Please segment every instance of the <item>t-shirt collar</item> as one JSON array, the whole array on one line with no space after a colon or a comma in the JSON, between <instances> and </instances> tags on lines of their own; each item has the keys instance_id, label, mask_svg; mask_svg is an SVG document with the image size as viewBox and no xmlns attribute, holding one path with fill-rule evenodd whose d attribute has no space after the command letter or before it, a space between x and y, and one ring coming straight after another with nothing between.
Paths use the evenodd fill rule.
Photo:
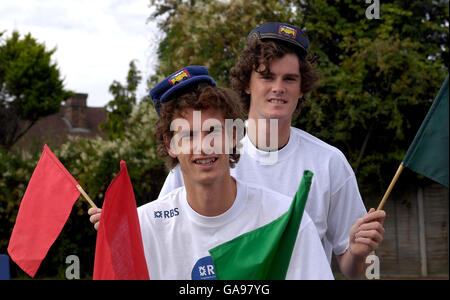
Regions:
<instances>
[{"instance_id":1,"label":"t-shirt collar","mask_svg":"<svg viewBox=\"0 0 450 300\"><path fill-rule=\"evenodd\" d=\"M215 227L222 226L230 222L239 215L242 211L244 207L247 200L247 191L246 187L243 183L236 179L236 187L237 191L235 200L232 206L225 212L217 216L212 217L204 216L195 211L189 204L187 200L186 191L183 187L182 196L182 204L189 218L194 222L200 225L208 227Z\"/></svg>"}]
</instances>

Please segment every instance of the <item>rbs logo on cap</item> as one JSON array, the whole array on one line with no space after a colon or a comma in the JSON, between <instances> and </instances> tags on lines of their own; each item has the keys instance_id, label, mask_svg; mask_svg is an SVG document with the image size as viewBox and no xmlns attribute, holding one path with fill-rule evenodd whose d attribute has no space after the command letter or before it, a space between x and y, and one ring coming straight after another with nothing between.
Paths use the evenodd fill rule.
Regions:
<instances>
[{"instance_id":1,"label":"rbs logo on cap","mask_svg":"<svg viewBox=\"0 0 450 300\"><path fill-rule=\"evenodd\" d=\"M188 79L191 77L187 69L184 69L180 71L173 75L168 79L172 86L176 85L183 81Z\"/></svg>"}]
</instances>

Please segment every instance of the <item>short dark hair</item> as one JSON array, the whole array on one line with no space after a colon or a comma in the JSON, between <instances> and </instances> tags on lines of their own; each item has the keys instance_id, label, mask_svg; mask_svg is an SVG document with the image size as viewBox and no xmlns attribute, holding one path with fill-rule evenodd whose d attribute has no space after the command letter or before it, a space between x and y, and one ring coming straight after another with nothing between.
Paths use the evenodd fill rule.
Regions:
<instances>
[{"instance_id":1,"label":"short dark hair","mask_svg":"<svg viewBox=\"0 0 450 300\"><path fill-rule=\"evenodd\" d=\"M166 148L164 137L171 139L174 133L170 130L170 125L173 120L181 115L188 108L192 108L196 110L200 110L214 108L221 112L224 118L233 120L244 119L242 104L239 100L239 96L231 89L203 84L200 84L188 90L182 94L177 95L170 101L162 104L159 120L157 122L154 133L157 144L157 152L160 157L164 158L166 165L169 170L174 168L178 163L178 159L170 156ZM229 157L230 167L234 167L239 160L240 155L237 151L240 142L236 138L236 145Z\"/></svg>"},{"instance_id":2,"label":"short dark hair","mask_svg":"<svg viewBox=\"0 0 450 300\"><path fill-rule=\"evenodd\" d=\"M313 55L304 55L299 52L297 48L283 41L265 40L253 39L244 49L239 56L237 62L230 72L231 84L234 90L240 95L242 103L248 114L250 107L250 96L246 92L249 86L252 71L257 71L259 67L262 63L265 67L263 73L270 73L270 64L273 59L281 58L288 54L296 54L299 60L299 66L301 78L301 90L304 95L312 91L318 82L319 78L319 73L313 69L312 65L317 57ZM300 101L293 115L295 119L301 111L303 101Z\"/></svg>"}]
</instances>

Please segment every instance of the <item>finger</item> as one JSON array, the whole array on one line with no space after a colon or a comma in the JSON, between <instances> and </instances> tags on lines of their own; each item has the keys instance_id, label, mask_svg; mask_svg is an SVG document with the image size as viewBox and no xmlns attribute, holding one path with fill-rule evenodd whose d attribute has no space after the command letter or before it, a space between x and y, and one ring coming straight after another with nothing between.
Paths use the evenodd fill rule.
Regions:
<instances>
[{"instance_id":1,"label":"finger","mask_svg":"<svg viewBox=\"0 0 450 300\"><path fill-rule=\"evenodd\" d=\"M352 230L357 230L361 225L365 223L363 216L362 218L357 219L357 220L353 226L352 225Z\"/></svg>"},{"instance_id":2,"label":"finger","mask_svg":"<svg viewBox=\"0 0 450 300\"><path fill-rule=\"evenodd\" d=\"M387 215L385 211L384 210L380 210L377 212L380 212L381 216L380 220L379 218L378 221L382 224L383 224L385 219Z\"/></svg>"},{"instance_id":3,"label":"finger","mask_svg":"<svg viewBox=\"0 0 450 300\"><path fill-rule=\"evenodd\" d=\"M90 222L94 224L100 221L101 215L102 214L98 213L94 215L93 215L89 218Z\"/></svg>"},{"instance_id":4,"label":"finger","mask_svg":"<svg viewBox=\"0 0 450 300\"><path fill-rule=\"evenodd\" d=\"M364 224L370 223L379 221L380 224L382 224L384 220L385 215L386 215L384 211L377 211L376 212L374 208L371 208L367 214L363 217L359 218L352 227L351 230L351 234L353 234L358 231L360 227ZM377 218L381 218L382 219L377 219Z\"/></svg>"},{"instance_id":5,"label":"finger","mask_svg":"<svg viewBox=\"0 0 450 300\"><path fill-rule=\"evenodd\" d=\"M383 236L378 231L374 230L368 230L370 231L365 231L359 232L355 234L355 242L357 242L359 238L369 239L373 241L378 244L380 244L383 239Z\"/></svg>"},{"instance_id":6,"label":"finger","mask_svg":"<svg viewBox=\"0 0 450 300\"><path fill-rule=\"evenodd\" d=\"M99 224L99 222L95 223L94 226L95 230L98 230Z\"/></svg>"},{"instance_id":7,"label":"finger","mask_svg":"<svg viewBox=\"0 0 450 300\"><path fill-rule=\"evenodd\" d=\"M101 212L101 208L94 208L92 207L88 209L88 213L89 215L93 215L97 213L100 213Z\"/></svg>"},{"instance_id":8,"label":"finger","mask_svg":"<svg viewBox=\"0 0 450 300\"><path fill-rule=\"evenodd\" d=\"M369 238L365 238L361 237L355 240L356 243L363 244L369 247L370 251L376 250L380 244Z\"/></svg>"},{"instance_id":9,"label":"finger","mask_svg":"<svg viewBox=\"0 0 450 300\"><path fill-rule=\"evenodd\" d=\"M368 223L374 221L378 221L381 223L383 222L386 216L386 215L385 211L382 210L376 211L372 209L361 219L363 219L363 223Z\"/></svg>"},{"instance_id":10,"label":"finger","mask_svg":"<svg viewBox=\"0 0 450 300\"><path fill-rule=\"evenodd\" d=\"M384 234L385 233L385 229L384 228L380 222L376 221L377 222L366 223L362 224L358 227L357 232L361 231L374 230L378 231L380 234Z\"/></svg>"}]
</instances>

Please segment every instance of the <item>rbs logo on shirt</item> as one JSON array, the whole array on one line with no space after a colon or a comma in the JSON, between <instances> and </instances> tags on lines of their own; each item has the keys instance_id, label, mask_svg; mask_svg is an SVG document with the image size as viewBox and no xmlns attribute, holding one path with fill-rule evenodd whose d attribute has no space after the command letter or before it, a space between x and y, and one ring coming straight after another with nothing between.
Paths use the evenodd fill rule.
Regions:
<instances>
[{"instance_id":1,"label":"rbs logo on shirt","mask_svg":"<svg viewBox=\"0 0 450 300\"><path fill-rule=\"evenodd\" d=\"M211 256L207 256L202 258L197 261L192 270L191 275L191 279L194 280L216 280L213 261Z\"/></svg>"},{"instance_id":2,"label":"rbs logo on shirt","mask_svg":"<svg viewBox=\"0 0 450 300\"><path fill-rule=\"evenodd\" d=\"M161 211L154 211L154 218L162 218L166 219L167 218L171 218L179 215L178 207L173 209Z\"/></svg>"}]
</instances>

